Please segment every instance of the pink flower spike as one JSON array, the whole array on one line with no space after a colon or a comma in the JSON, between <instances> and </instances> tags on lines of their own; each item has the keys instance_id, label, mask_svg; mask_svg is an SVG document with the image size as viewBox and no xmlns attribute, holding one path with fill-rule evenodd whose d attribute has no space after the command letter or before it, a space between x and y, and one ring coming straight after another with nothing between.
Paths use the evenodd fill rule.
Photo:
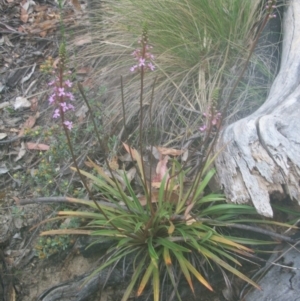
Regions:
<instances>
[{"instance_id":1,"label":"pink flower spike","mask_svg":"<svg viewBox=\"0 0 300 301\"><path fill-rule=\"evenodd\" d=\"M69 79L65 81L65 85L70 88L71 88L73 84L72 83Z\"/></svg>"},{"instance_id":2,"label":"pink flower spike","mask_svg":"<svg viewBox=\"0 0 300 301\"><path fill-rule=\"evenodd\" d=\"M148 66L151 71L154 71L155 67L151 62L149 64L148 62Z\"/></svg>"},{"instance_id":3,"label":"pink flower spike","mask_svg":"<svg viewBox=\"0 0 300 301\"><path fill-rule=\"evenodd\" d=\"M64 88L58 88L58 96L64 96L65 94Z\"/></svg>"},{"instance_id":4,"label":"pink flower spike","mask_svg":"<svg viewBox=\"0 0 300 301\"><path fill-rule=\"evenodd\" d=\"M70 130L72 129L73 125L73 123L69 121L64 121L64 125Z\"/></svg>"},{"instance_id":5,"label":"pink flower spike","mask_svg":"<svg viewBox=\"0 0 300 301\"><path fill-rule=\"evenodd\" d=\"M145 59L144 58L140 58L139 61L139 65L140 67L145 66Z\"/></svg>"},{"instance_id":6,"label":"pink flower spike","mask_svg":"<svg viewBox=\"0 0 300 301\"><path fill-rule=\"evenodd\" d=\"M49 81L48 86L53 86L55 82L54 80L50 82Z\"/></svg>"},{"instance_id":7,"label":"pink flower spike","mask_svg":"<svg viewBox=\"0 0 300 301\"><path fill-rule=\"evenodd\" d=\"M57 109L54 111L53 118L55 118L55 119L61 116L60 115L59 109Z\"/></svg>"}]
</instances>

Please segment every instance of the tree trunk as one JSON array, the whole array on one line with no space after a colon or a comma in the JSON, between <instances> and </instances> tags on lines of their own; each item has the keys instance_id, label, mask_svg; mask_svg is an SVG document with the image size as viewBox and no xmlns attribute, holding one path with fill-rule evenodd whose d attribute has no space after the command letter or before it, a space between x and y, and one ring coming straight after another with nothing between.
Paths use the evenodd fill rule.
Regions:
<instances>
[{"instance_id":1,"label":"tree trunk","mask_svg":"<svg viewBox=\"0 0 300 301\"><path fill-rule=\"evenodd\" d=\"M277 192L288 195L300 203L300 70L300 0L290 0L286 8L283 21L283 35L281 65L279 72L272 86L268 97L264 104L254 113L228 126L220 133L215 150L222 150L215 163L217 171L217 181L223 189L229 202L241 204L252 202L259 214L269 217L273 215L270 203L270 194Z\"/></svg>"}]
</instances>

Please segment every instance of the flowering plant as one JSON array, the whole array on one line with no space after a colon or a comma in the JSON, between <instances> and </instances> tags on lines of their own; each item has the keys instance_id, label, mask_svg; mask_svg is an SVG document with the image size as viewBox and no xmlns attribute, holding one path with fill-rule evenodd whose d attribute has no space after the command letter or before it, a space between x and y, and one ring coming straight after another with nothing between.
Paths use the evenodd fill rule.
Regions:
<instances>
[{"instance_id":1,"label":"flowering plant","mask_svg":"<svg viewBox=\"0 0 300 301\"><path fill-rule=\"evenodd\" d=\"M74 111L75 109L74 105L69 102L75 100L74 96L70 90L73 84L69 79L65 79L70 75L70 72L64 72L63 62L59 62L58 74L53 81L51 81L48 85L52 87L53 91L49 98L49 104L56 107L53 114L53 118L57 118L61 117L62 122L65 127L69 130L71 130L74 124L70 121L65 119L65 113L70 110Z\"/></svg>"},{"instance_id":2,"label":"flowering plant","mask_svg":"<svg viewBox=\"0 0 300 301\"><path fill-rule=\"evenodd\" d=\"M149 50L153 47L149 45L148 40L147 32L145 29L139 42L141 45L141 49L137 48L132 54L132 55L138 63L136 64L130 68L130 71L133 72L137 71L140 72L146 70L154 71L155 67L153 63L154 57L154 56Z\"/></svg>"}]
</instances>

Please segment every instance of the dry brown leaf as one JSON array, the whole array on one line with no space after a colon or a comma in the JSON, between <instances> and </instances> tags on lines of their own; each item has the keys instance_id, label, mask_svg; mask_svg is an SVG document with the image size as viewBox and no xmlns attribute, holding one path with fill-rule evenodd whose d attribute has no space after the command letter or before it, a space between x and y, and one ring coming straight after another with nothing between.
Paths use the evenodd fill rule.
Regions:
<instances>
[{"instance_id":1,"label":"dry brown leaf","mask_svg":"<svg viewBox=\"0 0 300 301\"><path fill-rule=\"evenodd\" d=\"M137 168L133 167L131 169L126 172L126 175L129 182L131 182L135 176L136 174L136 169Z\"/></svg>"},{"instance_id":2,"label":"dry brown leaf","mask_svg":"<svg viewBox=\"0 0 300 301\"><path fill-rule=\"evenodd\" d=\"M89 161L85 161L84 164L88 167L93 168L94 165L90 162Z\"/></svg>"},{"instance_id":3,"label":"dry brown leaf","mask_svg":"<svg viewBox=\"0 0 300 301\"><path fill-rule=\"evenodd\" d=\"M133 160L138 160L140 157L139 153L133 148L132 148L126 144L124 142L123 145L126 150L131 156Z\"/></svg>"},{"instance_id":4,"label":"dry brown leaf","mask_svg":"<svg viewBox=\"0 0 300 301\"><path fill-rule=\"evenodd\" d=\"M29 16L26 11L25 9L21 8L20 20L24 23L27 23L28 21Z\"/></svg>"},{"instance_id":5,"label":"dry brown leaf","mask_svg":"<svg viewBox=\"0 0 300 301\"><path fill-rule=\"evenodd\" d=\"M31 103L29 102L27 98L19 96L20 97L16 97L15 102L13 104L15 110L19 109L20 108L27 108L31 107Z\"/></svg>"},{"instance_id":6,"label":"dry brown leaf","mask_svg":"<svg viewBox=\"0 0 300 301\"><path fill-rule=\"evenodd\" d=\"M32 150L36 150L45 151L49 150L50 146L45 144L41 144L33 142L27 142L26 145L27 149Z\"/></svg>"},{"instance_id":7,"label":"dry brown leaf","mask_svg":"<svg viewBox=\"0 0 300 301\"><path fill-rule=\"evenodd\" d=\"M92 42L92 40L91 36L85 36L87 35L78 37L74 40L74 44L77 46L81 46L85 44L88 44Z\"/></svg>"},{"instance_id":8,"label":"dry brown leaf","mask_svg":"<svg viewBox=\"0 0 300 301\"><path fill-rule=\"evenodd\" d=\"M183 154L181 158L181 159L183 162L187 161L189 153L187 148L186 150L184 150Z\"/></svg>"},{"instance_id":9,"label":"dry brown leaf","mask_svg":"<svg viewBox=\"0 0 300 301\"><path fill-rule=\"evenodd\" d=\"M28 118L23 125L23 126L19 132L18 136L20 137L24 135L25 129L31 129L35 124L37 117L38 119L39 114L38 113L34 116L29 116Z\"/></svg>"},{"instance_id":10,"label":"dry brown leaf","mask_svg":"<svg viewBox=\"0 0 300 301\"><path fill-rule=\"evenodd\" d=\"M157 203L158 201L158 192L156 191L152 191L151 194L151 203ZM145 196L142 196L138 198L140 202L141 205L144 206L147 204L147 200Z\"/></svg>"},{"instance_id":11,"label":"dry brown leaf","mask_svg":"<svg viewBox=\"0 0 300 301\"><path fill-rule=\"evenodd\" d=\"M82 11L81 6L78 0L71 0L71 2L73 6L77 11L81 11L81 9Z\"/></svg>"},{"instance_id":12,"label":"dry brown leaf","mask_svg":"<svg viewBox=\"0 0 300 301\"><path fill-rule=\"evenodd\" d=\"M86 66L88 67L83 67L77 70L76 69L76 74L79 75L84 75L90 73L92 71L92 67L90 67Z\"/></svg>"},{"instance_id":13,"label":"dry brown leaf","mask_svg":"<svg viewBox=\"0 0 300 301\"><path fill-rule=\"evenodd\" d=\"M164 158L160 159L157 165L156 170L156 174L152 179L152 184L151 182L152 187L159 188L161 184L161 182L167 173L166 179L166 181L165 185L167 185L167 180L168 182L169 176L168 171L167 164L169 157L170 156L165 156Z\"/></svg>"},{"instance_id":14,"label":"dry brown leaf","mask_svg":"<svg viewBox=\"0 0 300 301\"><path fill-rule=\"evenodd\" d=\"M191 225L196 222L198 222L193 218L192 217L189 213L186 217L186 225Z\"/></svg>"},{"instance_id":15,"label":"dry brown leaf","mask_svg":"<svg viewBox=\"0 0 300 301\"><path fill-rule=\"evenodd\" d=\"M30 129L34 126L37 118L36 114L35 116L29 116L28 118L23 125L23 128Z\"/></svg>"},{"instance_id":16,"label":"dry brown leaf","mask_svg":"<svg viewBox=\"0 0 300 301\"><path fill-rule=\"evenodd\" d=\"M24 142L22 142L21 145L21 147L16 158L15 157L15 162L16 162L22 158L25 154L26 152L26 148Z\"/></svg>"},{"instance_id":17,"label":"dry brown leaf","mask_svg":"<svg viewBox=\"0 0 300 301\"><path fill-rule=\"evenodd\" d=\"M40 37L44 38L47 34L47 31L42 31L39 33Z\"/></svg>"},{"instance_id":18,"label":"dry brown leaf","mask_svg":"<svg viewBox=\"0 0 300 301\"><path fill-rule=\"evenodd\" d=\"M7 137L7 133L0 133L0 140L1 140Z\"/></svg>"},{"instance_id":19,"label":"dry brown leaf","mask_svg":"<svg viewBox=\"0 0 300 301\"><path fill-rule=\"evenodd\" d=\"M113 156L111 159L110 161L109 159L109 166L112 170L116 170L119 169L118 158L117 156Z\"/></svg>"},{"instance_id":20,"label":"dry brown leaf","mask_svg":"<svg viewBox=\"0 0 300 301\"><path fill-rule=\"evenodd\" d=\"M38 111L37 110L38 105L38 101L37 97L35 97L30 100L31 104L31 106L30 110L34 112Z\"/></svg>"},{"instance_id":21,"label":"dry brown leaf","mask_svg":"<svg viewBox=\"0 0 300 301\"><path fill-rule=\"evenodd\" d=\"M162 154L160 155L166 155L177 156L181 155L184 151L185 150L177 150L172 148L168 148L160 147L156 146L157 150Z\"/></svg>"},{"instance_id":22,"label":"dry brown leaf","mask_svg":"<svg viewBox=\"0 0 300 301\"><path fill-rule=\"evenodd\" d=\"M52 65L53 68L56 69L58 68L59 61L59 57L57 57L54 61Z\"/></svg>"},{"instance_id":23,"label":"dry brown leaf","mask_svg":"<svg viewBox=\"0 0 300 301\"><path fill-rule=\"evenodd\" d=\"M186 208L184 215L184 216L187 220L190 215L189 214L189 213L192 209L193 208L195 203L190 203Z\"/></svg>"},{"instance_id":24,"label":"dry brown leaf","mask_svg":"<svg viewBox=\"0 0 300 301\"><path fill-rule=\"evenodd\" d=\"M49 7L46 5L36 5L34 8L35 11L38 12L46 11Z\"/></svg>"}]
</instances>

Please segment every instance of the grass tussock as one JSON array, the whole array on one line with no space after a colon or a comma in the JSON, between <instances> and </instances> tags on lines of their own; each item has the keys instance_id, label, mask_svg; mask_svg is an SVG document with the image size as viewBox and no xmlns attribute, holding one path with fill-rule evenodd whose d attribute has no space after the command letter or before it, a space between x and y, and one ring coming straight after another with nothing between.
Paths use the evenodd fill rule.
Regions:
<instances>
[{"instance_id":1,"label":"grass tussock","mask_svg":"<svg viewBox=\"0 0 300 301\"><path fill-rule=\"evenodd\" d=\"M260 0L185 0L175 1L131 0L114 1L108 0L100 4L92 3L89 13L90 19L89 29L93 41L77 55L76 60L93 66L93 80L96 86L105 86L107 91L96 100L102 103L101 109L106 117L105 123L108 128L121 130L123 123L120 82L120 74L124 80L124 93L126 124L134 134L138 126L140 81L139 76L131 73L129 69L135 63L131 54L138 45L138 41L144 26L148 29L149 40L153 47L152 52L155 56L155 72L146 74L144 90L144 127L155 134L156 140L163 139L168 139L169 143L179 141L198 130L202 120L202 114L214 102L218 101L221 107L223 101L221 92L225 85L239 75L232 71L232 66L239 61L241 65L254 36L257 23L261 18L262 10L262 4ZM156 78L154 103L150 103L154 78ZM149 112L150 108L152 112L152 121Z\"/></svg>"}]
</instances>

